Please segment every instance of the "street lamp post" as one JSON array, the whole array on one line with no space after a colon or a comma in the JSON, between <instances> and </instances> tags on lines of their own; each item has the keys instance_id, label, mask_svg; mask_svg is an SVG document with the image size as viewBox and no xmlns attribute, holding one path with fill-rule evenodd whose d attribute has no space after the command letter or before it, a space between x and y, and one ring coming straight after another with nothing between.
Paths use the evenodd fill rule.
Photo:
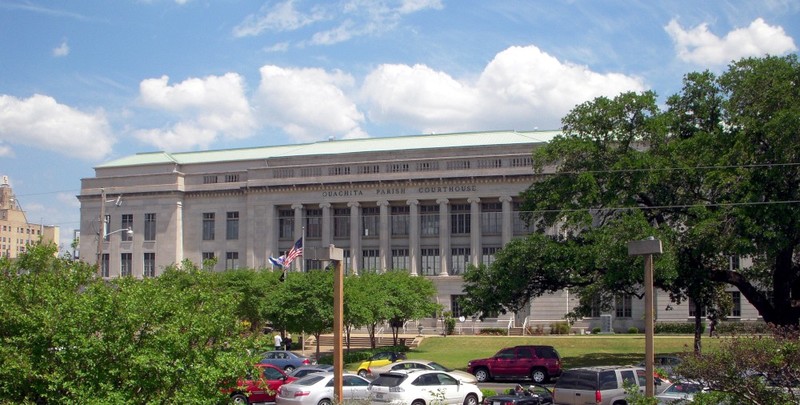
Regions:
<instances>
[{"instance_id":1,"label":"street lamp post","mask_svg":"<svg viewBox=\"0 0 800 405\"><path fill-rule=\"evenodd\" d=\"M651 236L647 239L638 241L633 241L628 243L628 253L632 256L645 256L644 282L645 286L645 375L646 379L645 396L651 398L654 396L654 320L653 261L653 254L662 254L662 246L661 241Z\"/></svg>"},{"instance_id":2,"label":"street lamp post","mask_svg":"<svg viewBox=\"0 0 800 405\"><path fill-rule=\"evenodd\" d=\"M104 188L101 188L101 199L99 219L99 226L97 248L96 271L98 276L102 276L101 271L101 262L103 250L103 242L106 237L112 234L125 231L130 235L134 234L131 228L125 228L113 231L114 232L107 232L107 224L106 219L105 204L109 202L115 202L116 207L121 205L121 195L118 195L116 199L112 200L106 200L106 192Z\"/></svg>"}]
</instances>

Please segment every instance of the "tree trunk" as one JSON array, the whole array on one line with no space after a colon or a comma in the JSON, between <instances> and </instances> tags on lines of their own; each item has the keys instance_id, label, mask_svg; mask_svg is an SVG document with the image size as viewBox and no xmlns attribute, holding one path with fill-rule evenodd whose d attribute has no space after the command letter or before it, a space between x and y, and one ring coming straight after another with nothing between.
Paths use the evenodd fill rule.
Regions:
<instances>
[{"instance_id":1,"label":"tree trunk","mask_svg":"<svg viewBox=\"0 0 800 405\"><path fill-rule=\"evenodd\" d=\"M702 312L700 306L696 306L695 317L694 322L695 320L694 335L694 353L698 355L702 353L702 346L701 342L702 336Z\"/></svg>"}]
</instances>

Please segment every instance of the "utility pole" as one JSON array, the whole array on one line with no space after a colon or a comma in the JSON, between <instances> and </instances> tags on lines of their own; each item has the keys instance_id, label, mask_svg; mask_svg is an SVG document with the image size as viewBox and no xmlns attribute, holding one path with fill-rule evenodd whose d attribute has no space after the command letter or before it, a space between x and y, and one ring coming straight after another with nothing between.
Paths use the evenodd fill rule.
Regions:
<instances>
[{"instance_id":1,"label":"utility pole","mask_svg":"<svg viewBox=\"0 0 800 405\"><path fill-rule=\"evenodd\" d=\"M661 241L651 236L647 239L638 241L632 241L627 244L629 256L644 256L645 264L644 273L645 295L645 377L646 381L645 396L649 398L654 397L654 293L653 282L654 278L653 273L653 254L661 254L663 251Z\"/></svg>"}]
</instances>

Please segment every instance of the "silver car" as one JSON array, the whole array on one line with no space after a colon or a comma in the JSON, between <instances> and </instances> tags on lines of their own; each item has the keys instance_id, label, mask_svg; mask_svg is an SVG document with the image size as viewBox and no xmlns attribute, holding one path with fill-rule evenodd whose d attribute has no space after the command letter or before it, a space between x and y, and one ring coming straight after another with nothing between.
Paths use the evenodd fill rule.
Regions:
<instances>
[{"instance_id":1,"label":"silver car","mask_svg":"<svg viewBox=\"0 0 800 405\"><path fill-rule=\"evenodd\" d=\"M344 398L334 402L334 372L320 372L307 375L300 379L281 386L276 397L276 405L332 405L336 403L365 400L369 399L370 393L368 389L370 382L359 376L352 374L344 374L342 380L342 394Z\"/></svg>"}]
</instances>

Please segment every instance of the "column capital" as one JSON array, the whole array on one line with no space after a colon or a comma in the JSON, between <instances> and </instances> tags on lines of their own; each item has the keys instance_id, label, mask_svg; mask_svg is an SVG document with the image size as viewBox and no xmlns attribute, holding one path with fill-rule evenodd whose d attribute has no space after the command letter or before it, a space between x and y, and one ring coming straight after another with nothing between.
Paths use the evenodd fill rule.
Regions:
<instances>
[{"instance_id":1,"label":"column capital","mask_svg":"<svg viewBox=\"0 0 800 405\"><path fill-rule=\"evenodd\" d=\"M443 205L449 204L449 199L445 198L441 198L436 200L436 203L441 205L445 204Z\"/></svg>"},{"instance_id":2,"label":"column capital","mask_svg":"<svg viewBox=\"0 0 800 405\"><path fill-rule=\"evenodd\" d=\"M513 197L505 195L504 196L500 196L499 199L500 202L511 202Z\"/></svg>"},{"instance_id":3,"label":"column capital","mask_svg":"<svg viewBox=\"0 0 800 405\"><path fill-rule=\"evenodd\" d=\"M473 203L480 203L481 201L482 200L478 197L469 197L467 201L472 204Z\"/></svg>"},{"instance_id":4,"label":"column capital","mask_svg":"<svg viewBox=\"0 0 800 405\"><path fill-rule=\"evenodd\" d=\"M389 201L387 200L380 200L376 202L376 205L380 207L381 206L387 206L389 205Z\"/></svg>"},{"instance_id":5,"label":"column capital","mask_svg":"<svg viewBox=\"0 0 800 405\"><path fill-rule=\"evenodd\" d=\"M406 204L410 206L413 205L419 205L419 200L415 199L410 199L412 200L407 200Z\"/></svg>"},{"instance_id":6,"label":"column capital","mask_svg":"<svg viewBox=\"0 0 800 405\"><path fill-rule=\"evenodd\" d=\"M325 208L331 208L332 204L328 202L324 202L319 204L319 207L324 209Z\"/></svg>"},{"instance_id":7,"label":"column capital","mask_svg":"<svg viewBox=\"0 0 800 405\"><path fill-rule=\"evenodd\" d=\"M291 205L291 208L295 210L300 209L302 209L304 207L303 204L297 203Z\"/></svg>"},{"instance_id":8,"label":"column capital","mask_svg":"<svg viewBox=\"0 0 800 405\"><path fill-rule=\"evenodd\" d=\"M352 202L348 202L347 206L352 208L353 207L360 207L360 203L356 201L350 201Z\"/></svg>"}]
</instances>

